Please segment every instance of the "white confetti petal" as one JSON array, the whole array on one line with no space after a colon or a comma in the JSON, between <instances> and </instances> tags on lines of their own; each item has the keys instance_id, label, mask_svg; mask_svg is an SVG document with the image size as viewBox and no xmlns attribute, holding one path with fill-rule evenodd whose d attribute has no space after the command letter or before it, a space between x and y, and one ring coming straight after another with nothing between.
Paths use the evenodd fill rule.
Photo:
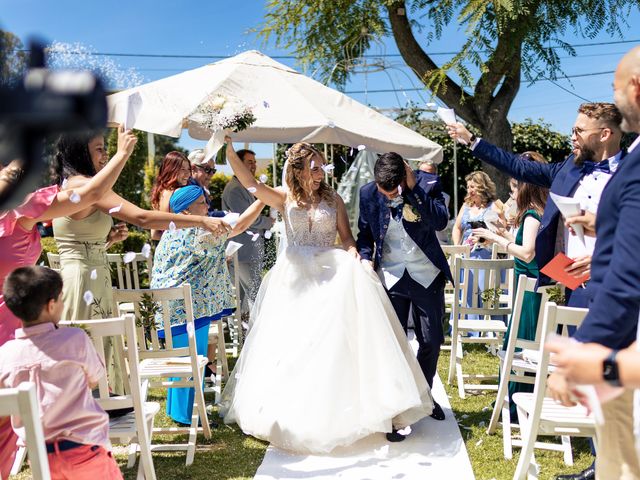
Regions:
<instances>
[{"instance_id":1,"label":"white confetti petal","mask_svg":"<svg viewBox=\"0 0 640 480\"><path fill-rule=\"evenodd\" d=\"M254 233L252 236L252 242L253 242L257 241L260 236L260 234L258 233Z\"/></svg>"},{"instance_id":2,"label":"white confetti petal","mask_svg":"<svg viewBox=\"0 0 640 480\"><path fill-rule=\"evenodd\" d=\"M193 323L187 323L186 328L188 333L192 335L193 333L194 335L195 331Z\"/></svg>"},{"instance_id":3,"label":"white confetti petal","mask_svg":"<svg viewBox=\"0 0 640 480\"><path fill-rule=\"evenodd\" d=\"M399 185L397 189L398 195L402 195L402 187Z\"/></svg>"},{"instance_id":4,"label":"white confetti petal","mask_svg":"<svg viewBox=\"0 0 640 480\"><path fill-rule=\"evenodd\" d=\"M95 269L93 269L90 274L90 279L92 280L96 280L97 278L97 270Z\"/></svg>"},{"instance_id":5,"label":"white confetti petal","mask_svg":"<svg viewBox=\"0 0 640 480\"><path fill-rule=\"evenodd\" d=\"M313 169L315 165L315 162L312 160L311 159L310 168Z\"/></svg>"},{"instance_id":6,"label":"white confetti petal","mask_svg":"<svg viewBox=\"0 0 640 480\"><path fill-rule=\"evenodd\" d=\"M150 244L146 243L142 246L141 253L146 257L144 258L149 258L151 253L151 248Z\"/></svg>"},{"instance_id":7,"label":"white confetti petal","mask_svg":"<svg viewBox=\"0 0 640 480\"><path fill-rule=\"evenodd\" d=\"M265 239L270 239L272 236L272 231L270 230L266 230L264 234Z\"/></svg>"},{"instance_id":8,"label":"white confetti petal","mask_svg":"<svg viewBox=\"0 0 640 480\"><path fill-rule=\"evenodd\" d=\"M403 429L398 430L398 433L404 436L406 436L410 434L412 430L411 431L411 426L408 426Z\"/></svg>"},{"instance_id":9,"label":"white confetti petal","mask_svg":"<svg viewBox=\"0 0 640 480\"><path fill-rule=\"evenodd\" d=\"M327 165L323 165L322 168L325 173L329 174L334 170L335 166L331 164L325 164Z\"/></svg>"},{"instance_id":10,"label":"white confetti petal","mask_svg":"<svg viewBox=\"0 0 640 480\"><path fill-rule=\"evenodd\" d=\"M174 231L176 230L176 226L174 222L172 220L169 224L169 231Z\"/></svg>"},{"instance_id":11,"label":"white confetti petal","mask_svg":"<svg viewBox=\"0 0 640 480\"><path fill-rule=\"evenodd\" d=\"M434 108L438 105L436 103L430 102L425 105L430 108Z\"/></svg>"},{"instance_id":12,"label":"white confetti petal","mask_svg":"<svg viewBox=\"0 0 640 480\"><path fill-rule=\"evenodd\" d=\"M81 199L80 195L74 191L72 191L70 195L69 199L72 203L76 204L80 203Z\"/></svg>"},{"instance_id":13,"label":"white confetti petal","mask_svg":"<svg viewBox=\"0 0 640 480\"><path fill-rule=\"evenodd\" d=\"M68 179L65 178L63 181L61 186L62 190L65 190L67 188L68 184Z\"/></svg>"},{"instance_id":14,"label":"white confetti petal","mask_svg":"<svg viewBox=\"0 0 640 480\"><path fill-rule=\"evenodd\" d=\"M366 146L362 144L361 144L357 146L357 150L360 151L365 150L366 148Z\"/></svg>"},{"instance_id":15,"label":"white confetti petal","mask_svg":"<svg viewBox=\"0 0 640 480\"><path fill-rule=\"evenodd\" d=\"M268 180L268 176L265 174L261 174L259 177L260 182L262 183L266 183Z\"/></svg>"},{"instance_id":16,"label":"white confetti petal","mask_svg":"<svg viewBox=\"0 0 640 480\"><path fill-rule=\"evenodd\" d=\"M483 443L483 439L479 439L476 443L476 444L474 445L479 446Z\"/></svg>"},{"instance_id":17,"label":"white confetti petal","mask_svg":"<svg viewBox=\"0 0 640 480\"><path fill-rule=\"evenodd\" d=\"M248 187L247 189L251 194L256 193L257 189L254 187Z\"/></svg>"},{"instance_id":18,"label":"white confetti petal","mask_svg":"<svg viewBox=\"0 0 640 480\"><path fill-rule=\"evenodd\" d=\"M328 120L330 121L327 121L327 126L330 128L335 128L335 124L332 120Z\"/></svg>"},{"instance_id":19,"label":"white confetti petal","mask_svg":"<svg viewBox=\"0 0 640 480\"><path fill-rule=\"evenodd\" d=\"M89 290L88 290L84 292L83 297L84 300L87 306L93 303L94 299L93 293Z\"/></svg>"},{"instance_id":20,"label":"white confetti petal","mask_svg":"<svg viewBox=\"0 0 640 480\"><path fill-rule=\"evenodd\" d=\"M131 263L136 257L136 253L134 252L128 251L130 252L126 252L123 257L123 262L126 263Z\"/></svg>"},{"instance_id":21,"label":"white confetti petal","mask_svg":"<svg viewBox=\"0 0 640 480\"><path fill-rule=\"evenodd\" d=\"M45 266L45 262L43 261L41 261L39 265L41 266Z\"/></svg>"},{"instance_id":22,"label":"white confetti petal","mask_svg":"<svg viewBox=\"0 0 640 480\"><path fill-rule=\"evenodd\" d=\"M352 156L353 154L353 150L354 150L352 146L350 149L350 151L349 155Z\"/></svg>"},{"instance_id":23,"label":"white confetti petal","mask_svg":"<svg viewBox=\"0 0 640 480\"><path fill-rule=\"evenodd\" d=\"M120 211L123 205L121 202L119 205L114 207L110 208L108 212L109 214L116 213Z\"/></svg>"},{"instance_id":24,"label":"white confetti petal","mask_svg":"<svg viewBox=\"0 0 640 480\"><path fill-rule=\"evenodd\" d=\"M263 104L264 108L268 108L270 107L269 103L265 100L264 102L263 100Z\"/></svg>"}]
</instances>

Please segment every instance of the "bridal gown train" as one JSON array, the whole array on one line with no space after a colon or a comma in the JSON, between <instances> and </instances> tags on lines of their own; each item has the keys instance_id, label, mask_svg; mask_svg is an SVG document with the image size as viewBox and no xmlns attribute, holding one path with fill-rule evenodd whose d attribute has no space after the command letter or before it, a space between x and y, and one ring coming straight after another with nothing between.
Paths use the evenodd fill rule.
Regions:
<instances>
[{"instance_id":1,"label":"bridal gown train","mask_svg":"<svg viewBox=\"0 0 640 480\"><path fill-rule=\"evenodd\" d=\"M342 249L334 247L337 227L335 208L323 200L315 209L305 210L288 201L284 215L288 245L262 283L252 314L255 320L222 397L222 414L226 423L237 423L244 432L288 450L307 453L326 453L339 446L347 445L374 432L390 432L392 427L403 428L430 414L433 408L431 393L388 297L377 276L368 264L360 262Z\"/></svg>"}]
</instances>

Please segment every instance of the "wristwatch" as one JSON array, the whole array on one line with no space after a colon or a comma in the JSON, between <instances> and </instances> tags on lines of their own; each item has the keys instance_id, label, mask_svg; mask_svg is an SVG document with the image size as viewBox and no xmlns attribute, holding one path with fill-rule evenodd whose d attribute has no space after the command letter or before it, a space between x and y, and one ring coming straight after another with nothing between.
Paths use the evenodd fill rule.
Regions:
<instances>
[{"instance_id":1,"label":"wristwatch","mask_svg":"<svg viewBox=\"0 0 640 480\"><path fill-rule=\"evenodd\" d=\"M476 135L472 133L469 139L469 141L468 146L471 147L474 143L476 141L477 137Z\"/></svg>"},{"instance_id":2,"label":"wristwatch","mask_svg":"<svg viewBox=\"0 0 640 480\"><path fill-rule=\"evenodd\" d=\"M618 366L616 358L618 351L614 349L603 361L603 377L606 382L611 385L618 387L622 386L620 381L619 376Z\"/></svg>"}]
</instances>

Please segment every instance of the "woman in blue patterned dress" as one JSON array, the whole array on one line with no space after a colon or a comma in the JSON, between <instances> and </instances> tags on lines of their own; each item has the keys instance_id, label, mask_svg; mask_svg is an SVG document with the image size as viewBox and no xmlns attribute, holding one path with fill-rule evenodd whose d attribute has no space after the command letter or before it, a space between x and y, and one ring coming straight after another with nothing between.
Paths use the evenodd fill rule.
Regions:
<instances>
[{"instance_id":1,"label":"woman in blue patterned dress","mask_svg":"<svg viewBox=\"0 0 640 480\"><path fill-rule=\"evenodd\" d=\"M228 236L215 237L201 228L172 229L165 231L155 252L151 283L151 288L163 288L176 287L186 283L191 285L197 349L199 355L207 356L208 333L210 323L232 313L231 282L225 258L225 243L228 238L240 234L253 223L264 207L263 203L256 201L240 217ZM208 208L202 187L194 185L178 188L171 196L170 207L172 212L187 215L206 215ZM190 388L171 388L167 398L167 414L177 422L185 424L191 424L194 391ZM185 309L182 300L171 303L171 317L173 343L175 347L187 346Z\"/></svg>"}]
</instances>

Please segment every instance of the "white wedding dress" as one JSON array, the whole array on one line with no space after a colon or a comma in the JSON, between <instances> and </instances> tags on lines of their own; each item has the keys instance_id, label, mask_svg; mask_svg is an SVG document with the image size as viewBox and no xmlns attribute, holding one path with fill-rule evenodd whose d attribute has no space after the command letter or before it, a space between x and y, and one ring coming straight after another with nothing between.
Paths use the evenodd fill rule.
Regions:
<instances>
[{"instance_id":1,"label":"white wedding dress","mask_svg":"<svg viewBox=\"0 0 640 480\"><path fill-rule=\"evenodd\" d=\"M337 229L336 209L323 201L316 209L306 210L288 202L285 207L287 247L263 281L252 314L255 320L222 397L222 414L226 423L237 423L244 432L288 450L307 453L326 453L338 446L347 445L374 432L390 432L392 427L403 428L430 414L434 408L430 390L384 289L370 266L357 260L341 248L334 247Z\"/></svg>"}]
</instances>

